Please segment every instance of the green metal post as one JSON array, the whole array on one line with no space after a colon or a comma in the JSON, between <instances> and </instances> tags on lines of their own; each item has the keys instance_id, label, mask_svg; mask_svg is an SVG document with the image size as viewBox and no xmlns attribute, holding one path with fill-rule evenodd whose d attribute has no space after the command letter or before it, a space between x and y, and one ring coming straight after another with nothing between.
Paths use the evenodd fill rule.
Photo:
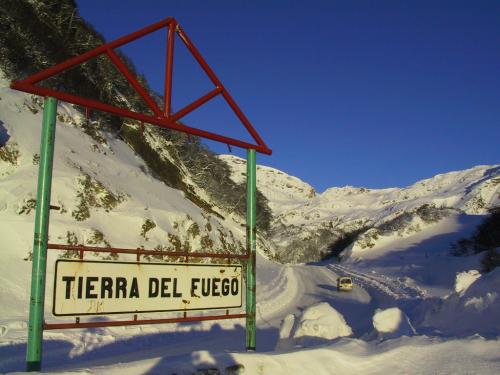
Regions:
<instances>
[{"instance_id":1,"label":"green metal post","mask_svg":"<svg viewBox=\"0 0 500 375\"><path fill-rule=\"evenodd\" d=\"M32 263L32 272L27 351L26 360L27 371L41 371L41 365L44 315L44 303L48 236L49 216L54 148L57 107L57 98L45 97L41 139L40 158L39 165L34 237Z\"/></svg>"},{"instance_id":2,"label":"green metal post","mask_svg":"<svg viewBox=\"0 0 500 375\"><path fill-rule=\"evenodd\" d=\"M246 269L246 322L246 346L247 350L255 350L256 346L256 280L255 276L256 256L256 154L255 150L249 149L247 151L247 220L247 252L249 256Z\"/></svg>"}]
</instances>

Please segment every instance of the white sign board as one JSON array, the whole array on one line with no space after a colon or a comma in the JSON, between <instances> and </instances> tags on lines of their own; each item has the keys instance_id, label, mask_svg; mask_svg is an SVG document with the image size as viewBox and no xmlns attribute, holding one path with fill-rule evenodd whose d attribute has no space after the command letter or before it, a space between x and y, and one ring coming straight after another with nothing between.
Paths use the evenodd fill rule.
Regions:
<instances>
[{"instance_id":1,"label":"white sign board","mask_svg":"<svg viewBox=\"0 0 500 375\"><path fill-rule=\"evenodd\" d=\"M88 261L57 260L55 270L53 312L54 316L72 316L156 312L236 308L242 306L242 265L174 264Z\"/></svg>"}]
</instances>

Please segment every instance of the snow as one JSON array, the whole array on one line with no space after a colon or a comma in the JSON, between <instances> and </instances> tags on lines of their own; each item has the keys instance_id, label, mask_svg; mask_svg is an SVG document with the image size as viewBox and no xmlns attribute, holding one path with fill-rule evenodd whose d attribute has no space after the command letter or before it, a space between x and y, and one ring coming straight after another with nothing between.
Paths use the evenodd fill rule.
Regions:
<instances>
[{"instance_id":1,"label":"snow","mask_svg":"<svg viewBox=\"0 0 500 375\"><path fill-rule=\"evenodd\" d=\"M379 337L385 339L390 338L394 338L402 336L410 336L415 334L415 331L406 315L399 308L395 307L394 308L384 309L385 310L377 309L373 318L373 326L379 334Z\"/></svg>"},{"instance_id":2,"label":"snow","mask_svg":"<svg viewBox=\"0 0 500 375\"><path fill-rule=\"evenodd\" d=\"M445 341L424 337L404 338L385 341L381 343L369 342L353 339L341 339L335 346L331 345L283 353L217 353L205 350L195 351L186 356L169 358L159 357L134 361L130 363L118 363L113 366L102 366L82 367L79 371L65 370L56 373L65 375L84 374L122 375L135 374L192 374L201 369L218 368L223 375L225 369L236 364L244 367L244 374L275 374L279 375L302 374L328 375L333 373L342 375L359 374L384 374L391 373L428 374L432 373L447 374L494 374L499 370L498 361L498 344L478 337L462 340Z\"/></svg>"},{"instance_id":3,"label":"snow","mask_svg":"<svg viewBox=\"0 0 500 375\"><path fill-rule=\"evenodd\" d=\"M296 328L293 333L293 338L312 337L325 338L323 339L331 340L339 337L350 336L352 331L345 321L344 317L333 308L327 302L323 302L311 306L304 310L300 317Z\"/></svg>"},{"instance_id":4,"label":"snow","mask_svg":"<svg viewBox=\"0 0 500 375\"><path fill-rule=\"evenodd\" d=\"M295 322L295 315L291 314L288 314L283 320L280 328L279 335L280 340L285 340L290 338L294 336L293 334L292 336L292 330L294 326Z\"/></svg>"},{"instance_id":5,"label":"snow","mask_svg":"<svg viewBox=\"0 0 500 375\"><path fill-rule=\"evenodd\" d=\"M422 225L419 232L383 237L369 251L353 248L346 263L328 261L312 264L282 265L257 254L257 352L245 352L245 323L244 319L173 324L44 331L43 370L55 374L191 374L212 368L224 373L239 371L248 374L421 374L500 373L499 351L500 269L478 277L479 257L451 257L448 244L470 234L481 220L485 209L473 204L479 194L486 205L498 203L498 184L491 183L499 167L484 166L437 176L403 189L368 190L354 187L334 188L317 195L309 185L278 170L261 166L259 180L278 220L305 226L298 231L315 230L326 220L348 223L353 220L384 220L392 209L398 211L431 202L463 208L466 213L456 213L432 225ZM98 144L78 129L79 115L70 105L60 104L58 111L66 116L57 126L52 203L64 205L66 212L52 212L50 236L56 242L65 242L68 231L74 232L80 243L88 241L94 230L99 230L113 246L144 246L148 248L168 244L167 233L175 233L194 248L200 248L199 240L186 235L186 229L195 221L203 231L209 222L214 228L210 234L214 242L219 241L213 233L219 229L244 242L244 228L229 216L225 220L209 217L177 190L169 188L144 172L144 163L123 142L108 137L107 145ZM37 168L32 159L38 150L41 113L31 113L24 105L32 103L30 96L9 90L5 80L0 86L0 135L7 143L16 142L21 155L16 165L0 162L0 352L0 373L20 373L24 372L31 263L26 259L33 243L33 211L20 214L23 204L35 195ZM124 195L125 199L109 212L92 206L89 220L78 222L70 215L77 208L78 178L83 172L98 180L111 192ZM349 275L354 281L353 291L340 293L336 289L336 278ZM45 320L61 322L51 315L51 288L47 287ZM158 225L144 238L139 233L146 217ZM52 283L55 254L49 253L47 283ZM145 314L141 318L169 317L173 315ZM114 317L97 317L88 320L121 319ZM233 163L241 175L242 163Z\"/></svg>"},{"instance_id":6,"label":"snow","mask_svg":"<svg viewBox=\"0 0 500 375\"><path fill-rule=\"evenodd\" d=\"M450 244L469 236L485 217L477 215L472 216L458 213L446 218L432 226L426 227L421 231L405 237L393 236L390 241L378 243L368 251L357 251L349 248L351 255L343 264L355 266L361 273L373 276L372 272L384 275L395 281L391 281L391 286L402 283L406 286L418 290L416 294L421 293L428 297L434 296L442 298L455 289L456 274L480 267L478 256L462 257L455 257L450 255ZM397 280L402 274L406 280Z\"/></svg>"},{"instance_id":7,"label":"snow","mask_svg":"<svg viewBox=\"0 0 500 375\"><path fill-rule=\"evenodd\" d=\"M278 215L283 212L302 203L308 202L312 198L316 196L316 192L312 186L296 177L288 175L281 171L274 168L261 165L257 165L256 172L256 177L259 182L259 189L269 201L269 204L274 214ZM246 181L246 160L232 155L220 155L219 158L227 163L232 172L231 177L237 184Z\"/></svg>"},{"instance_id":8,"label":"snow","mask_svg":"<svg viewBox=\"0 0 500 375\"><path fill-rule=\"evenodd\" d=\"M496 337L500 331L500 323L498 319L500 312L500 269L497 268L491 272L483 275L470 284L468 288L452 293L442 300L433 301L429 301L431 308L427 309L423 324L427 329L438 330L443 334L457 336L465 336L474 334L478 334L488 337ZM460 325L455 323L460 321Z\"/></svg>"},{"instance_id":9,"label":"snow","mask_svg":"<svg viewBox=\"0 0 500 375\"><path fill-rule=\"evenodd\" d=\"M455 292L461 295L462 294L478 279L482 276L481 275L479 271L475 270L468 270L470 271L466 271L457 273L455 285Z\"/></svg>"},{"instance_id":10,"label":"snow","mask_svg":"<svg viewBox=\"0 0 500 375\"><path fill-rule=\"evenodd\" d=\"M322 342L326 340L332 340L341 337L351 336L353 332L351 328L346 322L343 316L326 302L320 302L306 308L296 320L294 314L289 314L284 318L279 331L279 339L276 350L281 351L299 346L307 346L313 343Z\"/></svg>"}]
</instances>

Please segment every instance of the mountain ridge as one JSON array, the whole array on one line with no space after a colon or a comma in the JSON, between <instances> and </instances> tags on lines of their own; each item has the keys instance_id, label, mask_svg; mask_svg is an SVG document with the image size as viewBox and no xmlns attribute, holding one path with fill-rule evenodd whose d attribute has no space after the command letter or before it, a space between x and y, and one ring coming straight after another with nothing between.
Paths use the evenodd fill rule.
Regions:
<instances>
[{"instance_id":1,"label":"mountain ridge","mask_svg":"<svg viewBox=\"0 0 500 375\"><path fill-rule=\"evenodd\" d=\"M471 215L486 215L488 210L500 205L500 165L474 166L465 170L442 173L402 188L371 189L351 186L329 188L322 193L296 195L290 193L288 202L274 191L276 186L292 185L286 191L304 191L304 187L312 187L308 184L277 169L261 166L257 169L257 183L268 200L274 215L271 225L270 240L274 244L278 258L286 262L300 262L317 261L329 256L338 256L343 248L338 248L340 242L345 248L351 245L360 248L372 248L379 238L395 233L404 236L411 235L451 214L460 212ZM230 165L233 179L240 179L244 171L244 160L230 155L219 156Z\"/></svg>"}]
</instances>

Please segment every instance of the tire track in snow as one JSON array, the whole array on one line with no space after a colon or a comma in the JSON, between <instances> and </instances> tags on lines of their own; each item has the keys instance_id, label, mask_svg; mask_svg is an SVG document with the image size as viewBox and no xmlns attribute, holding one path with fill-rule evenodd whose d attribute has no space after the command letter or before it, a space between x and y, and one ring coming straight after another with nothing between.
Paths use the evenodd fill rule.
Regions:
<instances>
[{"instance_id":1,"label":"tire track in snow","mask_svg":"<svg viewBox=\"0 0 500 375\"><path fill-rule=\"evenodd\" d=\"M280 271L279 275L270 284L266 285L266 289L262 292L258 292L258 300L256 304L257 319L270 326L279 325L283 316L290 308L300 293L298 280L292 268L285 266Z\"/></svg>"},{"instance_id":2,"label":"tire track in snow","mask_svg":"<svg viewBox=\"0 0 500 375\"><path fill-rule=\"evenodd\" d=\"M413 287L402 281L398 278L393 278L383 275L372 276L374 275L359 272L338 264L333 264L326 266L331 270L337 273L352 277L355 282L361 286L371 288L377 289L390 296L395 299L416 299L425 297L425 292L418 288Z\"/></svg>"}]
</instances>

